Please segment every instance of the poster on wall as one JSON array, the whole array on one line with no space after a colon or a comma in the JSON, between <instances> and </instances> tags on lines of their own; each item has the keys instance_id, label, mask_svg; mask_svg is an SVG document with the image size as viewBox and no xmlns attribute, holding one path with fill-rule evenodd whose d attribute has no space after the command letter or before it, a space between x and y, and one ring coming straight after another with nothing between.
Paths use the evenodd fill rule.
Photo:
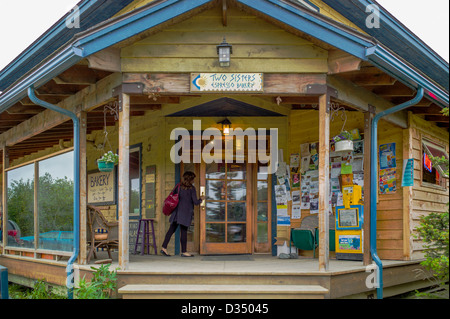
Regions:
<instances>
[{"instance_id":1,"label":"poster on wall","mask_svg":"<svg viewBox=\"0 0 450 319\"><path fill-rule=\"evenodd\" d=\"M379 146L379 154L380 170L392 168L396 168L396 147L395 143L387 143L389 144L384 144Z\"/></svg>"},{"instance_id":2,"label":"poster on wall","mask_svg":"<svg viewBox=\"0 0 450 319\"><path fill-rule=\"evenodd\" d=\"M379 185L380 193L383 194L390 194L396 192L396 169L394 168L387 168L389 169L384 169L380 170L379 181Z\"/></svg>"},{"instance_id":3,"label":"poster on wall","mask_svg":"<svg viewBox=\"0 0 450 319\"><path fill-rule=\"evenodd\" d=\"M379 146L379 188L380 194L388 194L396 192L396 147L395 143L387 143Z\"/></svg>"},{"instance_id":4,"label":"poster on wall","mask_svg":"<svg viewBox=\"0 0 450 319\"><path fill-rule=\"evenodd\" d=\"M115 170L109 172L96 172L88 174L88 204L93 205L111 205L116 203L115 188L116 179L115 176Z\"/></svg>"}]
</instances>

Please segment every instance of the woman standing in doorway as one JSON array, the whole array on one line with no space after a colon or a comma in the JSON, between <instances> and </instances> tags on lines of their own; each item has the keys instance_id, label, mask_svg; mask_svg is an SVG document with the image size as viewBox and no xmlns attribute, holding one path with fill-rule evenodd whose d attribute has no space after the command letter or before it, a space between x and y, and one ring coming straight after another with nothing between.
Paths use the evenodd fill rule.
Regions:
<instances>
[{"instance_id":1,"label":"woman standing in doorway","mask_svg":"<svg viewBox=\"0 0 450 319\"><path fill-rule=\"evenodd\" d=\"M173 212L170 218L170 227L166 234L165 239L162 245L161 253L165 256L170 256L167 251L167 247L172 235L176 230L179 225L181 231L180 242L181 240L182 257L193 257L192 254L187 253L187 234L188 228L191 224L193 216L194 205L199 205L204 199L202 195L198 200L197 197L196 190L193 184L194 179L196 176L192 171L186 171L183 175L183 179L181 183L178 205Z\"/></svg>"}]
</instances>

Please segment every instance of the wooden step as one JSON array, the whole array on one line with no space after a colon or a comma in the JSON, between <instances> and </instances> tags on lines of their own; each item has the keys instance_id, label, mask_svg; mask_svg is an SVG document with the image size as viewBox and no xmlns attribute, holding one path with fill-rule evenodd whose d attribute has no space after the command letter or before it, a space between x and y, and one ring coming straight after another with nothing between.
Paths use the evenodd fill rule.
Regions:
<instances>
[{"instance_id":1,"label":"wooden step","mask_svg":"<svg viewBox=\"0 0 450 319\"><path fill-rule=\"evenodd\" d=\"M323 299L329 290L319 285L207 285L185 284L142 284L140 285L127 285L119 289L119 294L121 294L123 299L202 299L247 298L255 299L259 298L272 299Z\"/></svg>"}]
</instances>

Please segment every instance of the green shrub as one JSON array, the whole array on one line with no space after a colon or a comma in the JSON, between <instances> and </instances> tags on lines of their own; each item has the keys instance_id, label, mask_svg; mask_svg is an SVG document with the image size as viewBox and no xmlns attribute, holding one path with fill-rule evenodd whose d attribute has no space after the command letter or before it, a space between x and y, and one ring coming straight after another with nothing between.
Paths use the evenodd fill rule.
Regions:
<instances>
[{"instance_id":1,"label":"green shrub","mask_svg":"<svg viewBox=\"0 0 450 319\"><path fill-rule=\"evenodd\" d=\"M91 267L94 271L92 280L90 282L86 281L85 277L79 281L79 288L75 288L75 295L77 299L110 299L115 295L117 286L117 270L118 268L113 271L109 271L110 264L101 265L100 268Z\"/></svg>"}]
</instances>

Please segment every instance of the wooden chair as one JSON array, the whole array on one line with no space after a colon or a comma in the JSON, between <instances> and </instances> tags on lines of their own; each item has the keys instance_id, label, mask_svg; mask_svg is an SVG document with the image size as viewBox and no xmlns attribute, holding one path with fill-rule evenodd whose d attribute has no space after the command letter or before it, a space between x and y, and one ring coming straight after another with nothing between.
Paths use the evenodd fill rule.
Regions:
<instances>
[{"instance_id":1,"label":"wooden chair","mask_svg":"<svg viewBox=\"0 0 450 319\"><path fill-rule=\"evenodd\" d=\"M99 209L93 206L89 205L87 207L87 222L88 226L87 231L87 240L90 247L89 253L87 259L88 264L93 254L95 259L97 257L95 251L99 248L106 248L108 253L109 258L112 259L111 252L111 248L118 248L119 241L118 236L118 230L119 222L108 222ZM94 231L100 228L108 231L105 233L97 233Z\"/></svg>"}]
</instances>

